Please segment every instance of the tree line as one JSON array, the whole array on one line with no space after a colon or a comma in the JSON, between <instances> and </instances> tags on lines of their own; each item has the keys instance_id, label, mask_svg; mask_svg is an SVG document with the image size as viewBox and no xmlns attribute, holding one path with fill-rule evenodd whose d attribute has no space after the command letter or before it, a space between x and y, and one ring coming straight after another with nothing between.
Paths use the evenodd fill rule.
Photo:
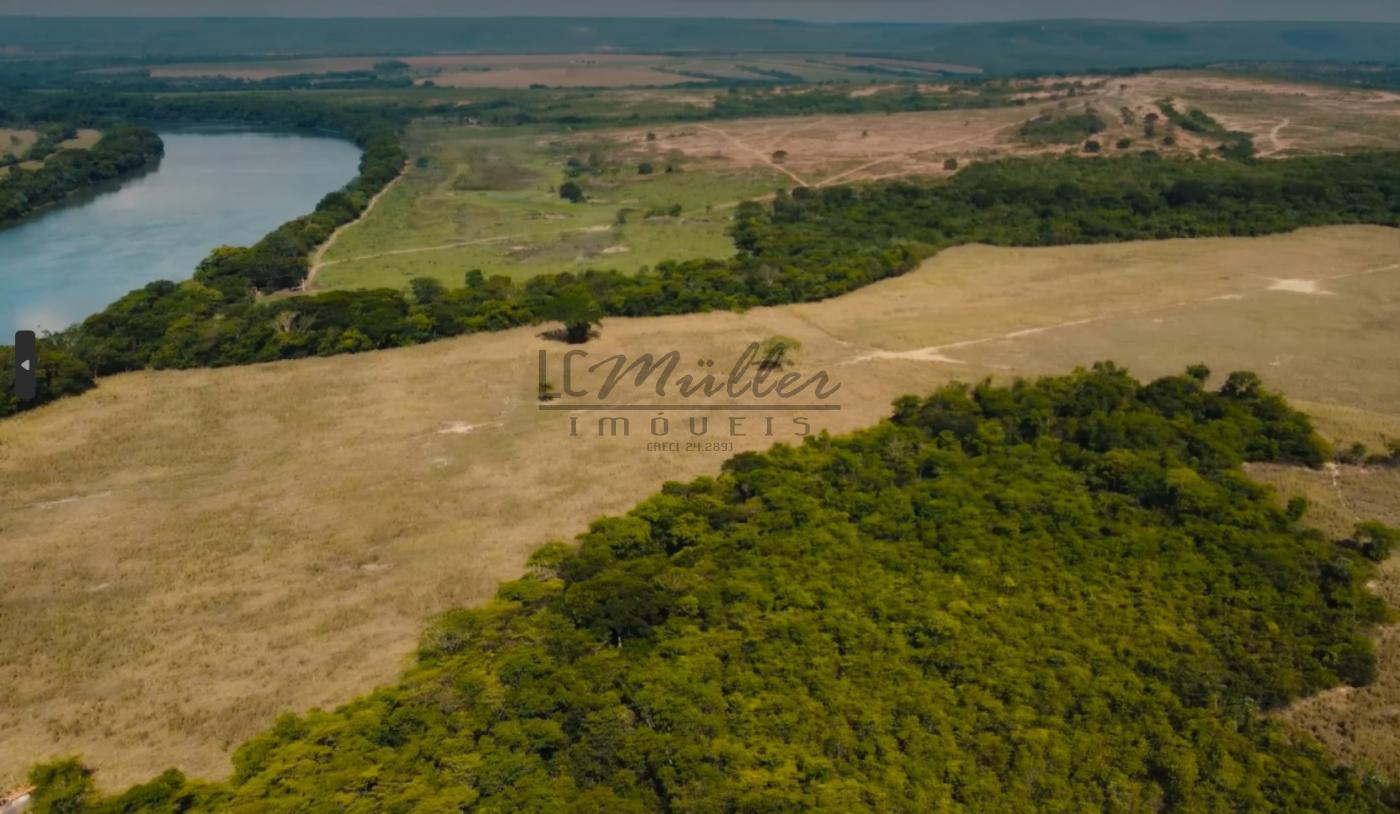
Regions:
<instances>
[{"instance_id":1,"label":"tree line","mask_svg":"<svg viewBox=\"0 0 1400 814\"><path fill-rule=\"evenodd\" d=\"M1367 558L1305 526L1306 501L1279 505L1271 491L1244 476L1241 461L1317 464L1328 454L1307 420L1248 373L1233 373L1215 390L1204 367L1142 385L1110 363L1068 375L1002 386L957 384L895 402L893 418L861 432L736 456L715 476L667 486L624 516L597 519L575 547L555 542L535 552L525 577L501 586L492 604L444 613L423 635L416 662L400 680L336 709L284 717L236 750L232 776L221 782L190 781L174 770L117 795L103 796L78 758L61 759L34 768L35 814L250 811L596 812L1225 811L1383 811L1396 802L1396 788L1339 767L1260 713L1322 688L1372 681L1376 665L1366 631L1385 616L1382 601L1364 587L1376 570Z\"/></svg>"},{"instance_id":2,"label":"tree line","mask_svg":"<svg viewBox=\"0 0 1400 814\"><path fill-rule=\"evenodd\" d=\"M1196 134L1213 136L1222 140L1219 152L1227 158L1251 158L1255 152L1252 136L1247 132L1229 130L1208 114L1197 108L1191 108L1184 112L1176 108L1172 99L1158 100L1158 105L1167 118L1183 130Z\"/></svg>"},{"instance_id":3,"label":"tree line","mask_svg":"<svg viewBox=\"0 0 1400 814\"><path fill-rule=\"evenodd\" d=\"M156 133L146 128L130 126L117 126L106 131L92 148L54 151L53 146L43 152L43 165L29 170L16 165L0 171L0 227L32 214L37 210L97 185L148 167L158 162L164 156L164 144ZM75 128L64 125L59 133L75 132Z\"/></svg>"},{"instance_id":4,"label":"tree line","mask_svg":"<svg viewBox=\"0 0 1400 814\"><path fill-rule=\"evenodd\" d=\"M974 242L1006 246L1041 246L1209 236L1254 236L1326 224L1400 224L1400 154L1380 153L1258 161L1168 159L1149 153L1107 161L1065 156L1008 160L972 165L946 181L880 183L863 187L801 188L765 204L739 205L731 231L738 252L733 258L661 263L632 275L609 270L543 275L521 282L469 270L462 287L448 288L433 280L418 280L404 290L353 290L267 300L253 292L284 287L298 279L305 262L298 231L254 248L215 253L188 282L151 282L52 340L53 349L77 357L97 376L134 369L219 366L410 345L450 336L528 325L555 318L562 301L588 300L604 316L648 316L726 310L826 299L904 272L943 248ZM307 224L308 234L327 229L334 218Z\"/></svg>"}]
</instances>

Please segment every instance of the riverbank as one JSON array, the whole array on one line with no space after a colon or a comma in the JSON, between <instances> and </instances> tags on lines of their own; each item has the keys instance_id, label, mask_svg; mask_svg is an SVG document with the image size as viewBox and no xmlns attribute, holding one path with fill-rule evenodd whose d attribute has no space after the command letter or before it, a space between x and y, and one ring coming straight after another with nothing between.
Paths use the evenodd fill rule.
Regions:
<instances>
[{"instance_id":1,"label":"riverbank","mask_svg":"<svg viewBox=\"0 0 1400 814\"><path fill-rule=\"evenodd\" d=\"M121 184L89 199L77 198L0 231L0 343L16 328L59 331L99 312L128 293L159 280L187 281L202 260L220 245L254 243L281 224L313 209L328 191L341 188L356 175L360 150L346 140L284 133L243 132L161 133L166 149L164 160L153 170L128 176Z\"/></svg>"},{"instance_id":2,"label":"riverbank","mask_svg":"<svg viewBox=\"0 0 1400 814\"><path fill-rule=\"evenodd\" d=\"M156 132L142 127L122 126L107 130L92 148L61 151L49 156L41 167L10 172L6 178L0 180L0 227L11 225L82 192L153 166L159 163L165 152L164 142Z\"/></svg>"}]
</instances>

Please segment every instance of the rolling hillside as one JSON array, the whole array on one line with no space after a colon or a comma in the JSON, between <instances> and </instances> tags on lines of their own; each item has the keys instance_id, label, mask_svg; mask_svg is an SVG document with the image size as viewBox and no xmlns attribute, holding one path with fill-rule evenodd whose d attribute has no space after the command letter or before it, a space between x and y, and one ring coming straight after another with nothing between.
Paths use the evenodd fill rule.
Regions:
<instances>
[{"instance_id":1,"label":"rolling hillside","mask_svg":"<svg viewBox=\"0 0 1400 814\"><path fill-rule=\"evenodd\" d=\"M69 18L9 17L0 31L0 52L21 56L52 53L176 58L204 55L314 55L464 52L511 53L654 51L771 51L903 54L976 65L996 73L1195 64L1224 60L1298 60L1385 61L1400 58L1400 26L1369 23L1297 23L1277 22L1176 24L1090 20L1044 21L951 25L890 23L824 24L777 20L566 18L316 19L224 18Z\"/></svg>"}]
</instances>

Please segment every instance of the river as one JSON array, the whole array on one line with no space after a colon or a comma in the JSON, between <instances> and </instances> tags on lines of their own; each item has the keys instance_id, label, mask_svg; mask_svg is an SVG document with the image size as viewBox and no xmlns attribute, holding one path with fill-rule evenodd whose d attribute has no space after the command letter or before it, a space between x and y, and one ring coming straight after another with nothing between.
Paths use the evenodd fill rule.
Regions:
<instances>
[{"instance_id":1,"label":"river","mask_svg":"<svg viewBox=\"0 0 1400 814\"><path fill-rule=\"evenodd\" d=\"M15 329L58 330L97 312L127 292L157 279L188 280L198 263L217 245L249 245L282 223L312 211L320 198L350 181L356 174L360 150L346 141L317 136L231 131L161 133L166 155L157 169L42 213L26 221L0 231L0 344L11 344Z\"/></svg>"}]
</instances>

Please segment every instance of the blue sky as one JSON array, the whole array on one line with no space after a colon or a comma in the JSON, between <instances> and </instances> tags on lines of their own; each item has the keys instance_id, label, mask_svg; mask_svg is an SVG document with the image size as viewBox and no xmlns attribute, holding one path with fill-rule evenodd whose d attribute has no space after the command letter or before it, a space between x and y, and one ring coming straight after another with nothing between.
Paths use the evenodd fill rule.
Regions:
<instances>
[{"instance_id":1,"label":"blue sky","mask_svg":"<svg viewBox=\"0 0 1400 814\"><path fill-rule=\"evenodd\" d=\"M501 14L567 16L618 16L761 17L830 21L853 20L888 21L968 21L1071 17L1159 20L1331 20L1400 22L1400 3L1395 0L1097 0L759 0L514 0L510 2L471 0L46 0L37 4L31 0L0 0L0 14L185 16L493 16Z\"/></svg>"}]
</instances>

